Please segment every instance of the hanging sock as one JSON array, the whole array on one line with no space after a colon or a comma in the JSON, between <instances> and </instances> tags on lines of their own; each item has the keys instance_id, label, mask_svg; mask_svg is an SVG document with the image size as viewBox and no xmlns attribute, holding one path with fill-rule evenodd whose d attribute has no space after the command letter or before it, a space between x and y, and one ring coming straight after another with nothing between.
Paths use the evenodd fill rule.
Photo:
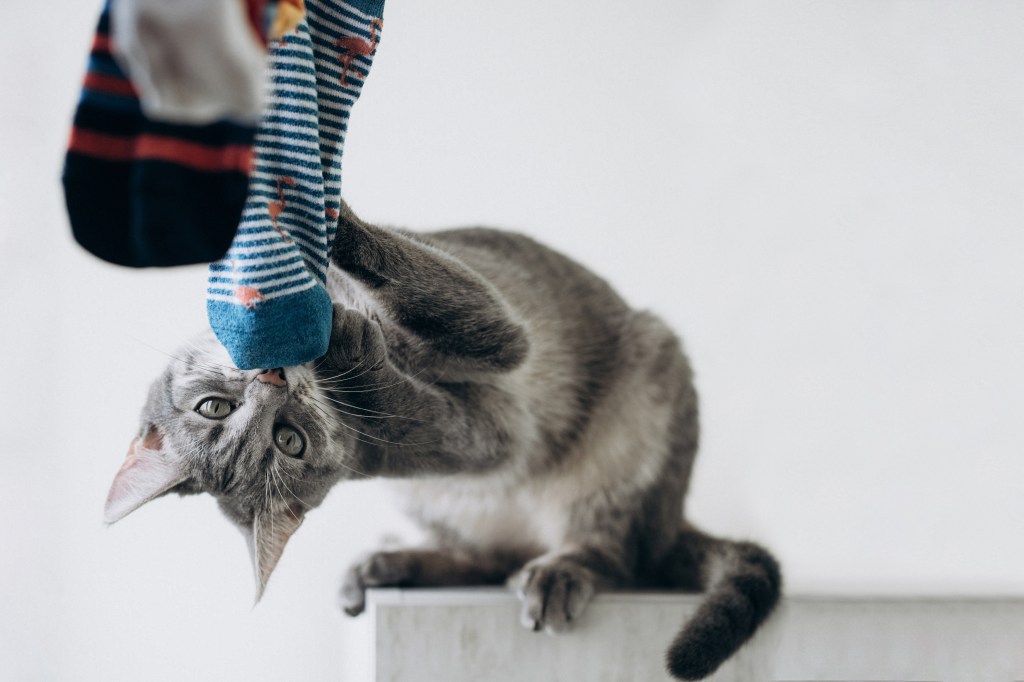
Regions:
<instances>
[{"instance_id":1,"label":"hanging sock","mask_svg":"<svg viewBox=\"0 0 1024 682\"><path fill-rule=\"evenodd\" d=\"M62 178L73 235L82 246L102 259L128 267L167 266L214 261L223 255L232 241L245 200L259 100L249 101L246 110L205 105L202 116L187 116L152 105L155 81L195 103L204 102L209 90L189 94L184 82L170 84L146 70L153 62L117 52L111 29L111 17L123 1L122 13L136 0L117 0L104 6L92 46L82 94L75 115ZM222 17L230 22L216 26L231 33L230 45L247 45L246 68L262 78L261 38L241 0L218 0L238 7ZM149 36L149 41L129 23L121 23L117 33L132 52L140 44L187 45L193 54L201 54L211 37L204 34L191 41L189 32L180 29ZM145 86L141 103L139 88L122 67L126 64ZM167 25L149 21L149 28L166 29ZM231 70L232 64L222 64L221 74ZM221 120L220 115L236 115L236 120Z\"/></svg>"},{"instance_id":2,"label":"hanging sock","mask_svg":"<svg viewBox=\"0 0 1024 682\"><path fill-rule=\"evenodd\" d=\"M309 0L294 29L271 41L268 65L269 90L264 114L255 141L255 160L242 217L235 239L224 258L210 266L207 295L209 323L237 366L242 369L269 368L301 364L322 356L328 348L333 308L325 287L329 250L335 236L340 206L341 160L350 110L360 93L380 37L384 0Z\"/></svg>"}]
</instances>

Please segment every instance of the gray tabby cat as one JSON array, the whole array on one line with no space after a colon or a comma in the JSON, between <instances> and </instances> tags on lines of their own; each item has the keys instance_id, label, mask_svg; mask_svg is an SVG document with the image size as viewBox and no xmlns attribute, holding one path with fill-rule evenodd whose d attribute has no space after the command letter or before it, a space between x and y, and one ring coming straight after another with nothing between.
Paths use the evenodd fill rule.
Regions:
<instances>
[{"instance_id":1,"label":"gray tabby cat","mask_svg":"<svg viewBox=\"0 0 1024 682\"><path fill-rule=\"evenodd\" d=\"M340 219L329 284L336 305L329 353L311 365L255 371L237 371L209 333L183 352L151 387L139 433L112 487L105 511L108 523L165 493L211 493L249 540L260 595L290 536L339 480L368 476L393 478L411 513L431 534L430 546L376 553L349 569L340 593L343 609L353 616L363 611L366 587L510 583L521 597L524 626L559 633L573 624L598 588L664 588L706 591L708 596L668 649L667 668L680 679L702 679L743 644L772 611L780 592L780 569L771 555L757 545L712 538L682 520L683 503L698 442L698 408L690 368L676 337L656 316L631 310L605 282L576 263L520 235L482 228L417 234L375 227L360 221L346 206Z\"/></svg>"}]
</instances>

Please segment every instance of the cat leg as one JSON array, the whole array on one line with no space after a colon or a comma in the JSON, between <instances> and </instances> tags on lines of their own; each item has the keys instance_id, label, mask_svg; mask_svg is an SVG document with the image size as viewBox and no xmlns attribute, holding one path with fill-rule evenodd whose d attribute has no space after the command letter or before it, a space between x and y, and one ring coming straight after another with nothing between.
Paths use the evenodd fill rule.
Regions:
<instances>
[{"instance_id":1,"label":"cat leg","mask_svg":"<svg viewBox=\"0 0 1024 682\"><path fill-rule=\"evenodd\" d=\"M509 584L516 592L521 601L520 619L523 626L534 631L544 631L550 634L566 631L578 619L597 590L620 586L627 582L625 563L615 550L583 546L542 555L531 561L509 580Z\"/></svg>"},{"instance_id":2,"label":"cat leg","mask_svg":"<svg viewBox=\"0 0 1024 682\"><path fill-rule=\"evenodd\" d=\"M492 468L504 460L514 424L507 419L518 407L500 389L488 384L460 383L430 384L399 368L391 361L380 324L351 309L335 305L330 349L315 367L322 394L321 406L330 408L358 445L353 451L353 468L370 475L397 477L479 471Z\"/></svg>"},{"instance_id":3,"label":"cat leg","mask_svg":"<svg viewBox=\"0 0 1024 682\"><path fill-rule=\"evenodd\" d=\"M365 608L365 590L372 587L430 587L501 584L513 569L506 560L496 556L478 556L434 549L404 549L400 550L376 552L353 564L346 572L339 595L339 602L345 612L352 617L360 614Z\"/></svg>"},{"instance_id":4,"label":"cat leg","mask_svg":"<svg viewBox=\"0 0 1024 682\"><path fill-rule=\"evenodd\" d=\"M343 202L331 257L332 263L360 283L381 306L389 318L423 342L432 353L466 369L504 372L519 366L528 352L528 340L523 326L516 320L493 286L453 257L412 236L363 223Z\"/></svg>"}]
</instances>

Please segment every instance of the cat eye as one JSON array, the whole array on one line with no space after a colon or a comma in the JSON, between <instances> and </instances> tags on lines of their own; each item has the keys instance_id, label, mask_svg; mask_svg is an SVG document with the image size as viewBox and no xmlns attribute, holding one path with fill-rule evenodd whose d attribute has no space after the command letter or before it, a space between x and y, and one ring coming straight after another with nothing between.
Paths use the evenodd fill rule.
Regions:
<instances>
[{"instance_id":1,"label":"cat eye","mask_svg":"<svg viewBox=\"0 0 1024 682\"><path fill-rule=\"evenodd\" d=\"M275 428L274 435L274 441L276 446L285 454L292 457L299 457L302 453L304 449L304 440L297 430L287 425L280 425Z\"/></svg>"},{"instance_id":2,"label":"cat eye","mask_svg":"<svg viewBox=\"0 0 1024 682\"><path fill-rule=\"evenodd\" d=\"M227 400L220 398L209 398L200 403L196 409L199 414L209 419L213 419L217 420L222 419L232 412L233 408Z\"/></svg>"}]
</instances>

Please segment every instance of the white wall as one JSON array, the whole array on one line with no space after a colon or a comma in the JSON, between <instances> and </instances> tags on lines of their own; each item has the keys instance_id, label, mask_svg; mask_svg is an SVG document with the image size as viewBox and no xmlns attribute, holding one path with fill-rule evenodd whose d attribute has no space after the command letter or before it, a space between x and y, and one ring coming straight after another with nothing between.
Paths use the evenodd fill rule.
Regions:
<instances>
[{"instance_id":1,"label":"white wall","mask_svg":"<svg viewBox=\"0 0 1024 682\"><path fill-rule=\"evenodd\" d=\"M657 1L391 2L376 67L353 119L345 163L345 194L367 218L420 228L479 222L522 229L578 257L611 280L636 304L663 314L687 338L703 394L705 438L689 504L691 516L712 531L758 538L779 552L791 592L1024 594L1024 456L1020 417L1024 394L1024 191L1024 4L1005 2L728 3ZM104 265L71 243L58 182L62 152L98 2L18 3L4 9L9 29L0 46L0 356L5 359L0 534L0 679L336 679L341 665L361 660L357 625L338 616L332 600L342 565L384 531L402 526L374 483L340 487L293 540L260 607L250 609L252 585L244 544L207 498L161 500L109 530L101 525L101 503L128 444L147 385L176 345L204 323L203 268L137 272Z\"/></svg>"}]
</instances>

